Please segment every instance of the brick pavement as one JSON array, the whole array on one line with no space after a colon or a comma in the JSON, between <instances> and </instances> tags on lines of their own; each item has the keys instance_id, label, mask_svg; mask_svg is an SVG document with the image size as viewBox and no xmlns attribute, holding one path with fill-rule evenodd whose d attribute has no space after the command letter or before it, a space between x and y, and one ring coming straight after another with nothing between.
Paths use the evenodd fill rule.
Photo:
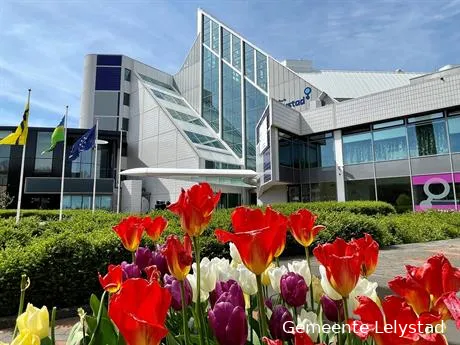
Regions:
<instances>
[{"instance_id":1,"label":"brick pavement","mask_svg":"<svg viewBox=\"0 0 460 345\"><path fill-rule=\"evenodd\" d=\"M430 256L436 253L443 253L451 262L455 267L460 267L460 239L451 239L453 240L437 241L424 243L400 245L388 247L380 251L378 268L371 278L372 281L376 281L379 285L379 295L383 296L391 293L387 286L387 282L397 275L401 275L405 273L404 264L419 265L425 261ZM73 324L79 320L76 318L57 320L56 335L56 339L64 344L67 337ZM454 324L450 322L448 335L449 345L460 345L460 332L456 329ZM12 329L0 330L0 341L9 342L11 337ZM313 271L314 274L318 275L318 265L316 261L312 259ZM287 260L282 260L282 264L287 262ZM296 258L290 258L291 261Z\"/></svg>"}]
</instances>

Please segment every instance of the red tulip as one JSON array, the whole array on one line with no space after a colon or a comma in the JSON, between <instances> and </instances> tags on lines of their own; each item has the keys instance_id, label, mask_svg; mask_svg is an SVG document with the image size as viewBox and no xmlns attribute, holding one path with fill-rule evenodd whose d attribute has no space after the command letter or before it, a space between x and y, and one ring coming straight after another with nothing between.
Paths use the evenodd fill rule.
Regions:
<instances>
[{"instance_id":1,"label":"red tulip","mask_svg":"<svg viewBox=\"0 0 460 345\"><path fill-rule=\"evenodd\" d=\"M162 252L166 259L168 267L170 272L177 280L182 281L185 279L191 268L192 262L193 261L192 254L192 245L190 237L186 234L184 237L184 243L182 244L178 237L174 235L168 236L165 246L162 248Z\"/></svg>"},{"instance_id":2,"label":"red tulip","mask_svg":"<svg viewBox=\"0 0 460 345\"><path fill-rule=\"evenodd\" d=\"M325 226L319 225L314 226L316 221L318 217L306 209L301 209L294 213L289 216L290 231L291 233L298 243L305 247L310 246L319 232L326 228Z\"/></svg>"},{"instance_id":3,"label":"red tulip","mask_svg":"<svg viewBox=\"0 0 460 345\"><path fill-rule=\"evenodd\" d=\"M358 245L361 256L362 261L361 268L361 276L368 277L375 272L377 265L378 261L379 249L379 245L372 237L372 236L366 233L364 237L351 241Z\"/></svg>"},{"instance_id":4,"label":"red tulip","mask_svg":"<svg viewBox=\"0 0 460 345\"><path fill-rule=\"evenodd\" d=\"M186 191L182 189L182 191L177 202L170 205L168 209L179 216L181 220L181 227L189 236L194 237L201 235L209 223L213 212L219 201L221 192L215 194L208 183L204 182L193 186Z\"/></svg>"},{"instance_id":5,"label":"red tulip","mask_svg":"<svg viewBox=\"0 0 460 345\"><path fill-rule=\"evenodd\" d=\"M128 345L158 345L168 332L165 326L165 321L171 301L171 296L168 290L163 288L155 281L150 283L143 279L130 279L123 283L120 292L112 296L109 303L109 316L117 327Z\"/></svg>"},{"instance_id":6,"label":"red tulip","mask_svg":"<svg viewBox=\"0 0 460 345\"><path fill-rule=\"evenodd\" d=\"M349 320L351 329L360 339L364 340L372 336L377 345L391 345L395 344L402 345L406 344L417 345L447 345L446 341L442 334L431 334L419 333L418 324L431 324L439 319L431 315L427 315L423 318L418 318L412 308L401 298L394 296L389 296L384 299L381 309L373 300L365 296L357 297L360 306L353 312L360 317L360 320ZM390 330L384 331L385 325L392 326Z\"/></svg>"},{"instance_id":7,"label":"red tulip","mask_svg":"<svg viewBox=\"0 0 460 345\"><path fill-rule=\"evenodd\" d=\"M361 256L359 252L359 247L353 242L348 243L338 237L334 242L320 245L313 250L313 253L320 263L325 267L328 280L335 291L343 297L347 297L357 284L360 275L361 261Z\"/></svg>"},{"instance_id":8,"label":"red tulip","mask_svg":"<svg viewBox=\"0 0 460 345\"><path fill-rule=\"evenodd\" d=\"M303 332L296 332L294 336L294 345L314 345L313 341L311 339L307 333Z\"/></svg>"},{"instance_id":9,"label":"red tulip","mask_svg":"<svg viewBox=\"0 0 460 345\"><path fill-rule=\"evenodd\" d=\"M142 222L145 230L150 239L155 242L158 241L158 240L168 224L168 220L165 218L161 216L156 217L153 219L148 216L144 218Z\"/></svg>"},{"instance_id":10,"label":"red tulip","mask_svg":"<svg viewBox=\"0 0 460 345\"><path fill-rule=\"evenodd\" d=\"M117 225L112 228L121 240L123 245L128 251L135 252L139 246L144 231L144 227L142 223L142 218L134 216L131 216L124 219Z\"/></svg>"},{"instance_id":11,"label":"red tulip","mask_svg":"<svg viewBox=\"0 0 460 345\"><path fill-rule=\"evenodd\" d=\"M283 341L281 340L273 340L266 337L263 337L262 340L266 345L283 345Z\"/></svg>"},{"instance_id":12,"label":"red tulip","mask_svg":"<svg viewBox=\"0 0 460 345\"><path fill-rule=\"evenodd\" d=\"M103 289L109 292L110 293L115 293L120 289L122 282L122 275L123 273L122 268L120 265L114 266L116 265L109 265L108 268L108 272L103 278L99 272L99 281Z\"/></svg>"},{"instance_id":13,"label":"red tulip","mask_svg":"<svg viewBox=\"0 0 460 345\"><path fill-rule=\"evenodd\" d=\"M161 273L156 265L151 265L144 268L144 272L146 273L147 279L147 280L151 282L154 281L159 281L160 277L161 277Z\"/></svg>"},{"instance_id":14,"label":"red tulip","mask_svg":"<svg viewBox=\"0 0 460 345\"><path fill-rule=\"evenodd\" d=\"M233 242L237 248L243 262L248 269L257 275L262 274L268 267L276 255L281 249L284 245L280 237L285 237L287 226L287 218L267 207L265 214L259 209L252 209L244 207L237 207L232 214L232 221L233 233L218 229L215 232L218 241L222 243Z\"/></svg>"}]
</instances>

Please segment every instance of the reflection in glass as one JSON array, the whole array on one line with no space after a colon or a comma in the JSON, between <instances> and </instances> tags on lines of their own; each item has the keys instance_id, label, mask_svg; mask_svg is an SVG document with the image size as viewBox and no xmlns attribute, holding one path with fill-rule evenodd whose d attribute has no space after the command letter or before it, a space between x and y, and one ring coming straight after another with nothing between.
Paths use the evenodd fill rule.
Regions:
<instances>
[{"instance_id":1,"label":"reflection in glass","mask_svg":"<svg viewBox=\"0 0 460 345\"><path fill-rule=\"evenodd\" d=\"M222 58L228 62L230 63L231 61L231 34L226 29L222 28Z\"/></svg>"},{"instance_id":2,"label":"reflection in glass","mask_svg":"<svg viewBox=\"0 0 460 345\"><path fill-rule=\"evenodd\" d=\"M292 142L291 138L287 135L283 133L280 132L279 143L279 163L281 166L288 167L293 167L292 152Z\"/></svg>"},{"instance_id":3,"label":"reflection in glass","mask_svg":"<svg viewBox=\"0 0 460 345\"><path fill-rule=\"evenodd\" d=\"M261 87L263 90L267 91L267 57L263 54L258 51L256 51L256 58L257 74L256 72L257 78L257 85Z\"/></svg>"},{"instance_id":4,"label":"reflection in glass","mask_svg":"<svg viewBox=\"0 0 460 345\"><path fill-rule=\"evenodd\" d=\"M219 24L211 20L211 34L212 40L211 44L212 46L212 50L216 52L217 53L219 53Z\"/></svg>"},{"instance_id":5,"label":"reflection in glass","mask_svg":"<svg viewBox=\"0 0 460 345\"><path fill-rule=\"evenodd\" d=\"M343 154L344 164L355 164L364 162L368 162L373 160L372 144L372 136L370 132L364 132L366 133L361 133L345 135L343 137Z\"/></svg>"},{"instance_id":6,"label":"reflection in glass","mask_svg":"<svg viewBox=\"0 0 460 345\"><path fill-rule=\"evenodd\" d=\"M337 200L336 182L320 182L318 183L311 183L310 186L310 197L312 202L315 201L333 201Z\"/></svg>"},{"instance_id":7,"label":"reflection in glass","mask_svg":"<svg viewBox=\"0 0 460 345\"><path fill-rule=\"evenodd\" d=\"M453 117L448 119L449 135L450 142L451 152L460 152L460 117Z\"/></svg>"},{"instance_id":8,"label":"reflection in glass","mask_svg":"<svg viewBox=\"0 0 460 345\"><path fill-rule=\"evenodd\" d=\"M424 123L408 126L408 135L410 156L415 157L448 153L448 144L445 124L444 120L439 120L428 123Z\"/></svg>"},{"instance_id":9,"label":"reflection in glass","mask_svg":"<svg viewBox=\"0 0 460 345\"><path fill-rule=\"evenodd\" d=\"M241 70L241 39L234 35L232 35L232 65L239 70Z\"/></svg>"},{"instance_id":10,"label":"reflection in glass","mask_svg":"<svg viewBox=\"0 0 460 345\"><path fill-rule=\"evenodd\" d=\"M410 177L409 176L405 177L381 178L376 180L377 186L377 192L378 200L386 202L392 204L399 213L410 211L412 211L412 198L410 181Z\"/></svg>"},{"instance_id":11,"label":"reflection in glass","mask_svg":"<svg viewBox=\"0 0 460 345\"><path fill-rule=\"evenodd\" d=\"M210 25L210 20L207 16L203 16L203 36L202 34L203 41L209 48L210 46L210 34L211 30Z\"/></svg>"},{"instance_id":12,"label":"reflection in glass","mask_svg":"<svg viewBox=\"0 0 460 345\"><path fill-rule=\"evenodd\" d=\"M347 201L354 200L376 200L375 188L374 179L368 179L366 180L359 180L345 181L345 185L346 199Z\"/></svg>"},{"instance_id":13,"label":"reflection in glass","mask_svg":"<svg viewBox=\"0 0 460 345\"><path fill-rule=\"evenodd\" d=\"M254 49L249 45L245 42L244 43L244 59L245 57L244 64L244 68L245 74L250 80L254 81Z\"/></svg>"},{"instance_id":14,"label":"reflection in glass","mask_svg":"<svg viewBox=\"0 0 460 345\"><path fill-rule=\"evenodd\" d=\"M375 131L373 133L374 144L375 158L376 161L395 160L407 158L407 148L406 127L394 127L392 128Z\"/></svg>"},{"instance_id":15,"label":"reflection in glass","mask_svg":"<svg viewBox=\"0 0 460 345\"><path fill-rule=\"evenodd\" d=\"M330 137L316 138L314 139L310 138L308 142L308 148L307 152L308 158L308 167L312 168L321 167L330 167L335 166L334 140L334 139L331 135Z\"/></svg>"},{"instance_id":16,"label":"reflection in glass","mask_svg":"<svg viewBox=\"0 0 460 345\"><path fill-rule=\"evenodd\" d=\"M223 124L223 133L222 137L232 149L239 157L242 157L242 137L241 133L242 129L241 98L241 78L239 74L230 67L223 63L222 98Z\"/></svg>"},{"instance_id":17,"label":"reflection in glass","mask_svg":"<svg viewBox=\"0 0 460 345\"><path fill-rule=\"evenodd\" d=\"M210 52L207 48L203 47L203 79L202 102L202 116L217 133L219 130L219 60L217 56Z\"/></svg>"}]
</instances>

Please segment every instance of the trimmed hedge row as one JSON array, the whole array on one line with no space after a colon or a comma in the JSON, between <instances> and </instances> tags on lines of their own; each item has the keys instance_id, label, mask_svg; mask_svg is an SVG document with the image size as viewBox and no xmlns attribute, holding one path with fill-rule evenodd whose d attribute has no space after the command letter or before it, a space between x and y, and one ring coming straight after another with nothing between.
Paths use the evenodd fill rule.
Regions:
<instances>
[{"instance_id":1,"label":"trimmed hedge row","mask_svg":"<svg viewBox=\"0 0 460 345\"><path fill-rule=\"evenodd\" d=\"M91 292L100 291L97 276L98 271L105 272L107 264L130 260L130 254L125 251L111 228L124 216L102 211L93 214L87 211L68 211L64 222L57 222L56 211L44 211L32 212L16 226L13 218L1 217L9 211L0 211L0 315L11 315L16 312L19 293L18 289L21 274L25 273L30 277L32 284L27 293L27 300L35 304L61 307L85 304ZM460 214L433 212L397 215L391 206L370 202L356 202L344 207L348 203L274 204L275 209L287 214L303 206L312 209L319 215L318 223L326 225L327 229L320 233L315 244L331 241L340 236L348 240L354 237L361 237L364 232L370 233L382 246L398 243L418 242L460 236ZM228 247L218 243L213 234L215 228L230 229L230 210L216 210L210 225L201 238L203 256L228 256ZM164 236L173 233L182 233L178 219L168 211L158 211L151 215L163 215L169 219L169 227ZM284 256L303 254L303 249L289 236ZM152 245L147 238L143 243Z\"/></svg>"}]
</instances>

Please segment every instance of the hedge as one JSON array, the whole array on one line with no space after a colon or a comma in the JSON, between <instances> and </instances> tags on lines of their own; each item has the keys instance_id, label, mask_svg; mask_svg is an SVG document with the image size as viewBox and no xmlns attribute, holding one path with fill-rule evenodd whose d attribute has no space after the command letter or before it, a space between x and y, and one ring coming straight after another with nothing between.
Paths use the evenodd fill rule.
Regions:
<instances>
[{"instance_id":1,"label":"hedge","mask_svg":"<svg viewBox=\"0 0 460 345\"><path fill-rule=\"evenodd\" d=\"M27 293L27 300L37 305L43 305L63 307L85 304L91 292L100 292L97 276L98 271L105 272L107 264L130 260L130 254L125 251L111 228L124 216L98 210L94 215L88 211L66 211L64 222L57 222L57 211L38 211L27 213L18 226L15 225L14 218L3 216L9 212L14 215L14 211L0 211L0 302L0 316L13 315L17 309L20 276L24 273L30 277L32 284ZM354 237L360 237L365 232L369 233L383 246L400 243L456 237L460 236L460 214L433 212L397 215L391 206L370 202L343 203L282 204L274 205L275 209L287 214L301 207L307 207L315 211L319 216L318 223L326 225L327 229L320 233L315 244L331 241L340 236L348 240ZM210 225L201 238L203 256L228 256L228 247L218 243L213 234L215 228L230 229L230 210L216 210ZM163 215L169 219L167 234L182 233L178 219L168 211L157 211L151 215ZM303 254L303 249L289 236L284 256ZM151 244L147 239L143 244Z\"/></svg>"}]
</instances>

